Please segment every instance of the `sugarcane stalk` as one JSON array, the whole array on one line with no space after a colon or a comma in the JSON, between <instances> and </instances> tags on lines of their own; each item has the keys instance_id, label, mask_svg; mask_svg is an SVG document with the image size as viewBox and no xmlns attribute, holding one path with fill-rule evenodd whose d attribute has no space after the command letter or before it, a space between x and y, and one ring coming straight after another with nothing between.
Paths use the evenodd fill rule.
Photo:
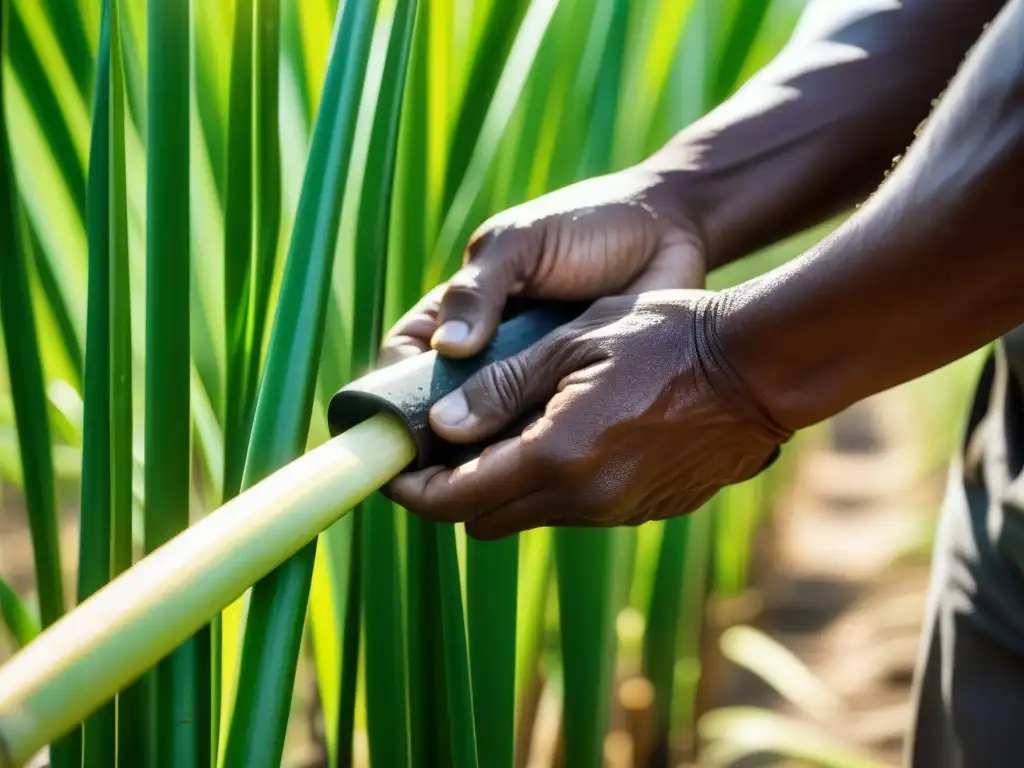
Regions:
<instances>
[{"instance_id":1,"label":"sugarcane stalk","mask_svg":"<svg viewBox=\"0 0 1024 768\"><path fill-rule=\"evenodd\" d=\"M44 746L59 737L160 660L255 582L311 541L318 534L411 463L417 447L399 417L381 413L357 425L267 477L167 542L59 620L0 668L0 767L19 768Z\"/></svg>"}]
</instances>

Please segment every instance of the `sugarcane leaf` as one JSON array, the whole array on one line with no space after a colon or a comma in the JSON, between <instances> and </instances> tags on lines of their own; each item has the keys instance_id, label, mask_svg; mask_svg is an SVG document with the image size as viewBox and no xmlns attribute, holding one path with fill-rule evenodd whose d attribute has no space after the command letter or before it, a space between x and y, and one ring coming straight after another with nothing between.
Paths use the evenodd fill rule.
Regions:
<instances>
[{"instance_id":1,"label":"sugarcane leaf","mask_svg":"<svg viewBox=\"0 0 1024 768\"><path fill-rule=\"evenodd\" d=\"M494 160L503 133L522 92L559 0L536 0L529 7L520 27L494 92L466 169L453 196L451 205L446 208L433 257L428 268L425 288L433 287L458 264L463 248L480 217L479 203L482 197L488 172Z\"/></svg>"},{"instance_id":2,"label":"sugarcane leaf","mask_svg":"<svg viewBox=\"0 0 1024 768\"><path fill-rule=\"evenodd\" d=\"M19 648L28 644L40 633L40 627L38 621L7 581L0 577L0 612L5 626Z\"/></svg>"},{"instance_id":3,"label":"sugarcane leaf","mask_svg":"<svg viewBox=\"0 0 1024 768\"><path fill-rule=\"evenodd\" d=\"M726 99L738 84L742 70L766 17L772 0L747 0L737 4L723 44L719 46L719 53L714 66L710 90L712 102L717 104Z\"/></svg>"},{"instance_id":4,"label":"sugarcane leaf","mask_svg":"<svg viewBox=\"0 0 1024 768\"><path fill-rule=\"evenodd\" d=\"M511 536L495 542L468 541L466 559L468 639L472 678L473 709L477 740L479 765L512 768L514 755L516 696L516 660L519 536Z\"/></svg>"},{"instance_id":5,"label":"sugarcane leaf","mask_svg":"<svg viewBox=\"0 0 1024 768\"><path fill-rule=\"evenodd\" d=\"M246 362L248 354L248 322L251 300L254 217L253 163L254 118L253 109L254 93L253 60L254 38L254 0L238 0L236 4L231 69L226 188L224 255L225 394L225 453L224 457L225 477L223 493L226 500L234 496L240 487L249 435L246 417L249 405L245 402Z\"/></svg>"},{"instance_id":6,"label":"sugarcane leaf","mask_svg":"<svg viewBox=\"0 0 1024 768\"><path fill-rule=\"evenodd\" d=\"M655 573L646 615L643 649L643 674L655 688L655 726L658 738L666 738L669 729L675 669L679 645L679 627L683 617L686 559L691 523L691 517L680 517L664 522L660 545L656 556Z\"/></svg>"},{"instance_id":7,"label":"sugarcane leaf","mask_svg":"<svg viewBox=\"0 0 1024 768\"><path fill-rule=\"evenodd\" d=\"M449 723L451 765L455 768L476 768L479 764L467 641L462 592L454 525L437 525L436 530L445 685Z\"/></svg>"},{"instance_id":8,"label":"sugarcane leaf","mask_svg":"<svg viewBox=\"0 0 1024 768\"><path fill-rule=\"evenodd\" d=\"M148 6L147 199L145 465L145 547L149 553L189 526L191 438L190 239L190 175L181 171L190 168L190 77L191 17L189 4L150 0ZM152 678L155 707L154 751L163 766L195 766L209 763L210 738L208 734L210 699L208 632L201 631L159 664Z\"/></svg>"},{"instance_id":9,"label":"sugarcane leaf","mask_svg":"<svg viewBox=\"0 0 1024 768\"><path fill-rule=\"evenodd\" d=\"M29 288L29 263L24 249L18 241L18 199L15 190L10 159L11 153L7 130L6 112L2 109L7 79L0 86L0 254L0 318L2 322L11 391L18 433L25 496L31 534L42 623L47 627L65 611L54 492L54 475L44 381ZM0 10L0 35L6 51L6 25L11 11L5 1Z\"/></svg>"},{"instance_id":10,"label":"sugarcane leaf","mask_svg":"<svg viewBox=\"0 0 1024 768\"><path fill-rule=\"evenodd\" d=\"M507 58L518 28L529 3L518 0L492 4L481 25L480 37L473 53L466 63L466 84L458 111L448 156L441 210L446 210L450 205L466 171L502 72L502 65Z\"/></svg>"},{"instance_id":11,"label":"sugarcane leaf","mask_svg":"<svg viewBox=\"0 0 1024 768\"><path fill-rule=\"evenodd\" d=\"M310 421L326 304L345 180L348 170L358 105L365 74L376 4L365 0L353 0L344 4L336 30L334 43L277 306L243 478L244 488L296 457L303 451ZM276 766L280 759L316 549L309 545L298 556L254 586L246 624L236 705L225 751L225 765Z\"/></svg>"},{"instance_id":12,"label":"sugarcane leaf","mask_svg":"<svg viewBox=\"0 0 1024 768\"><path fill-rule=\"evenodd\" d=\"M113 275L111 254L112 192L112 124L115 116L111 104L111 6L107 1L104 5L96 78L88 184L87 219L89 262L85 373L78 595L79 602L85 600L110 580L112 559L112 455L110 449L112 438L112 407L111 318L112 300L110 286ZM83 765L89 768L113 765L116 761L116 714L114 702L109 702L82 724Z\"/></svg>"},{"instance_id":13,"label":"sugarcane leaf","mask_svg":"<svg viewBox=\"0 0 1024 768\"><path fill-rule=\"evenodd\" d=\"M563 726L565 768L581 768L601 763L604 737L610 715L613 665L615 654L615 619L618 597L615 583L617 546L615 530L565 528L555 531L556 568L559 600L564 683Z\"/></svg>"},{"instance_id":14,"label":"sugarcane leaf","mask_svg":"<svg viewBox=\"0 0 1024 768\"><path fill-rule=\"evenodd\" d=\"M384 63L365 163L355 237L355 294L351 353L352 369L362 371L375 362L383 331L384 300L390 213L403 97L418 3L414 0L399 0L391 17ZM397 516L393 504L376 494L355 512L362 517L362 602L364 617L367 726L371 761L388 766L409 766L410 754L405 656Z\"/></svg>"}]
</instances>

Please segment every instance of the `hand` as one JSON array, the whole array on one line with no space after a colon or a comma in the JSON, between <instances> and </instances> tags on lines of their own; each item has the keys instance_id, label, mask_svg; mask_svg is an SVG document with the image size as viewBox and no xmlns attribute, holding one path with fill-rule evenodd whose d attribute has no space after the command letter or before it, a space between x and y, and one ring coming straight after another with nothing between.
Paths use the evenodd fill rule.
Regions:
<instances>
[{"instance_id":1,"label":"hand","mask_svg":"<svg viewBox=\"0 0 1024 768\"><path fill-rule=\"evenodd\" d=\"M464 266L448 282L428 294L394 326L387 336L381 355L383 365L433 348L449 357L469 357L484 348L496 329L508 296L571 300L583 300L624 293L634 294L649 290L703 287L705 275L704 246L694 219L685 212L680 197L659 175L638 169L632 170L584 181L508 210L489 220L474 234L467 249Z\"/></svg>"},{"instance_id":2,"label":"hand","mask_svg":"<svg viewBox=\"0 0 1024 768\"><path fill-rule=\"evenodd\" d=\"M431 411L431 428L450 442L474 442L493 435L521 415L546 404L543 414L517 437L494 444L478 458L452 470L437 466L397 477L386 490L389 496L414 512L439 521L466 522L469 535L488 540L542 525L604 526L639 523L684 514L697 508L721 487L753 477L769 462L790 433L774 423L758 405L722 357L715 338L720 309L716 293L676 290L600 299L576 321L558 329L524 352L480 370L459 389L438 402Z\"/></svg>"}]
</instances>

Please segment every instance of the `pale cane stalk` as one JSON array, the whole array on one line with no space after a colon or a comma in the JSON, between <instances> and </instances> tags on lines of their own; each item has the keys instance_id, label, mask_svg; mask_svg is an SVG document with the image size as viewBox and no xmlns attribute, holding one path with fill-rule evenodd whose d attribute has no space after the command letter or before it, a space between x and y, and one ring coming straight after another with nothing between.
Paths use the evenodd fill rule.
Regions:
<instances>
[{"instance_id":1,"label":"pale cane stalk","mask_svg":"<svg viewBox=\"0 0 1024 768\"><path fill-rule=\"evenodd\" d=\"M60 736L176 647L255 582L311 541L314 537L408 465L415 456L414 442L402 422L392 415L378 415L322 445L253 486L165 544L95 594L37 638L0 669L0 767L20 767L42 747Z\"/></svg>"}]
</instances>

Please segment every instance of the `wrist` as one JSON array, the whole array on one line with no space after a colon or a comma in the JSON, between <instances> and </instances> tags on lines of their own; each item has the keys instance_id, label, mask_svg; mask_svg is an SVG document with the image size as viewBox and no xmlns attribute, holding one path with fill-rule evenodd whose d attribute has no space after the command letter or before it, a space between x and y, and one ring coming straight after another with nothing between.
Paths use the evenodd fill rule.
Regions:
<instances>
[{"instance_id":1,"label":"wrist","mask_svg":"<svg viewBox=\"0 0 1024 768\"><path fill-rule=\"evenodd\" d=\"M854 340L847 344L849 326L828 328L827 321L820 325L813 319L822 313L813 311L801 301L788 301L786 290L778 290L782 278L777 272L765 276L718 293L709 312L708 327L709 345L721 359L727 361L734 376L771 422L790 432L812 425L834 415L858 399L851 385L871 365L857 354L861 344Z\"/></svg>"},{"instance_id":2,"label":"wrist","mask_svg":"<svg viewBox=\"0 0 1024 768\"><path fill-rule=\"evenodd\" d=\"M779 419L772 411L772 398L766 398L760 383L750 379L746 371L736 365L731 350L727 349L722 339L723 321L727 321L729 309L727 292L709 293L696 304L694 315L694 346L708 386L731 411L756 427L761 434L776 445L784 443L792 436L794 429Z\"/></svg>"},{"instance_id":3,"label":"wrist","mask_svg":"<svg viewBox=\"0 0 1024 768\"><path fill-rule=\"evenodd\" d=\"M654 180L652 186L663 210L673 219L674 223L695 233L701 242L707 270L727 264L742 255L729 245L721 230L719 213L723 186L712 169L706 167L701 158L701 146L694 144L676 142L663 148L639 164L636 169Z\"/></svg>"}]
</instances>

